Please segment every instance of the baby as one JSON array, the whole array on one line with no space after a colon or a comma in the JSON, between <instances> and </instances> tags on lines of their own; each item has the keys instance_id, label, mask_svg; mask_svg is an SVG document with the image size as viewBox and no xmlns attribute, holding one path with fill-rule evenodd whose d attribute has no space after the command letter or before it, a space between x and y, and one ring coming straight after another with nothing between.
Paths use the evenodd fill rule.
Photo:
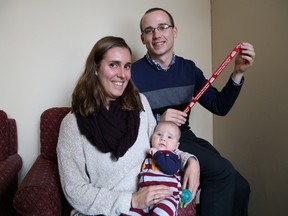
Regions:
<instances>
[{"instance_id":1,"label":"baby","mask_svg":"<svg viewBox=\"0 0 288 216\"><path fill-rule=\"evenodd\" d=\"M136 215L159 215L163 216L165 215L169 216L173 215L177 215L177 211L181 200L181 181L179 172L181 167L181 158L175 152L179 145L179 141L181 134L180 128L172 122L160 122L155 128L151 138L151 147L143 163L142 168L140 175L139 188L152 185L166 185L170 187L173 192L173 195L169 196L162 200L158 201L156 195L154 198L154 204L148 208L142 209L131 209L129 215L133 216Z\"/></svg>"}]
</instances>

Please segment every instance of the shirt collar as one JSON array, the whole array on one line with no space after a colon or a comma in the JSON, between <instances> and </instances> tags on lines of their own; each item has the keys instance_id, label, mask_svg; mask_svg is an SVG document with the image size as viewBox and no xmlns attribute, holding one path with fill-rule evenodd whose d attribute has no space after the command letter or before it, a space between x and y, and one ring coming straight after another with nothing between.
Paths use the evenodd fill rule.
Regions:
<instances>
[{"instance_id":1,"label":"shirt collar","mask_svg":"<svg viewBox=\"0 0 288 216\"><path fill-rule=\"evenodd\" d=\"M153 66L158 70L167 71L175 62L175 54L173 53L171 62L170 63L168 67L164 69L165 68L162 68L160 64L156 61L151 58L148 52L147 52L145 56L149 63Z\"/></svg>"}]
</instances>

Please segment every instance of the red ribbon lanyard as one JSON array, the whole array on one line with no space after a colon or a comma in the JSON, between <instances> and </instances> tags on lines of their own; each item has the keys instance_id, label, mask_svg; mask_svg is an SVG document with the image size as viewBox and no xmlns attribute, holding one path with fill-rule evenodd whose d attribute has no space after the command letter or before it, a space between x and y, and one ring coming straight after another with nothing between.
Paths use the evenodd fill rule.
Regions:
<instances>
[{"instance_id":1,"label":"red ribbon lanyard","mask_svg":"<svg viewBox=\"0 0 288 216\"><path fill-rule=\"evenodd\" d=\"M216 79L220 74L226 67L233 58L240 50L241 43L238 43L237 45L231 52L227 57L221 64L218 68L213 74L207 82L202 88L199 92L191 101L185 109L184 112L187 113L189 112L192 107L196 104L199 99L209 87Z\"/></svg>"}]
</instances>

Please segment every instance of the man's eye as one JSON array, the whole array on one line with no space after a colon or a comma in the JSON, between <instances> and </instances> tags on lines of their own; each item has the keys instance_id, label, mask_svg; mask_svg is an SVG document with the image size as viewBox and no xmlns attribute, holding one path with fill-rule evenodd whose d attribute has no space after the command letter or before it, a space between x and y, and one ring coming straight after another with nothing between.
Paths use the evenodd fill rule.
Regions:
<instances>
[{"instance_id":1,"label":"man's eye","mask_svg":"<svg viewBox=\"0 0 288 216\"><path fill-rule=\"evenodd\" d=\"M147 34L151 33L153 31L152 28L147 28L149 29L145 29L144 32Z\"/></svg>"}]
</instances>

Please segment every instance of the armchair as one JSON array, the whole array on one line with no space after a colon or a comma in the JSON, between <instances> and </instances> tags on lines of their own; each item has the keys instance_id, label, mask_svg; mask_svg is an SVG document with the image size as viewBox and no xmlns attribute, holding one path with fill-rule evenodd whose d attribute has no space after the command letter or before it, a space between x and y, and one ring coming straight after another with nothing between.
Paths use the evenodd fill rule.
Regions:
<instances>
[{"instance_id":1,"label":"armchair","mask_svg":"<svg viewBox=\"0 0 288 216\"><path fill-rule=\"evenodd\" d=\"M49 215L53 216L62 215L70 215L71 208L64 197L61 187L58 171L56 149L60 125L62 120L70 110L67 106L62 108L51 108L43 112L40 118L40 154L19 186L14 198L14 206L18 213L24 216L26 215L32 216Z\"/></svg>"},{"instance_id":2,"label":"armchair","mask_svg":"<svg viewBox=\"0 0 288 216\"><path fill-rule=\"evenodd\" d=\"M14 215L13 198L18 186L18 174L22 166L22 160L20 156L17 152L17 146L18 142L17 135L17 128L15 119L8 118L6 113L2 110L0 110L0 174L1 172L0 179L0 211L1 215Z\"/></svg>"},{"instance_id":3,"label":"armchair","mask_svg":"<svg viewBox=\"0 0 288 216\"><path fill-rule=\"evenodd\" d=\"M67 107L57 107L48 109L42 113L40 123L40 141L41 147L40 154L18 188L14 198L14 207L22 216L32 216L47 215L51 216L70 215L71 207L65 198L61 188L58 170L56 150L56 147L58 139L60 125L62 120L71 109ZM179 210L184 213L178 214L181 216L191 216L196 215L196 205L194 201L188 208Z\"/></svg>"}]
</instances>

